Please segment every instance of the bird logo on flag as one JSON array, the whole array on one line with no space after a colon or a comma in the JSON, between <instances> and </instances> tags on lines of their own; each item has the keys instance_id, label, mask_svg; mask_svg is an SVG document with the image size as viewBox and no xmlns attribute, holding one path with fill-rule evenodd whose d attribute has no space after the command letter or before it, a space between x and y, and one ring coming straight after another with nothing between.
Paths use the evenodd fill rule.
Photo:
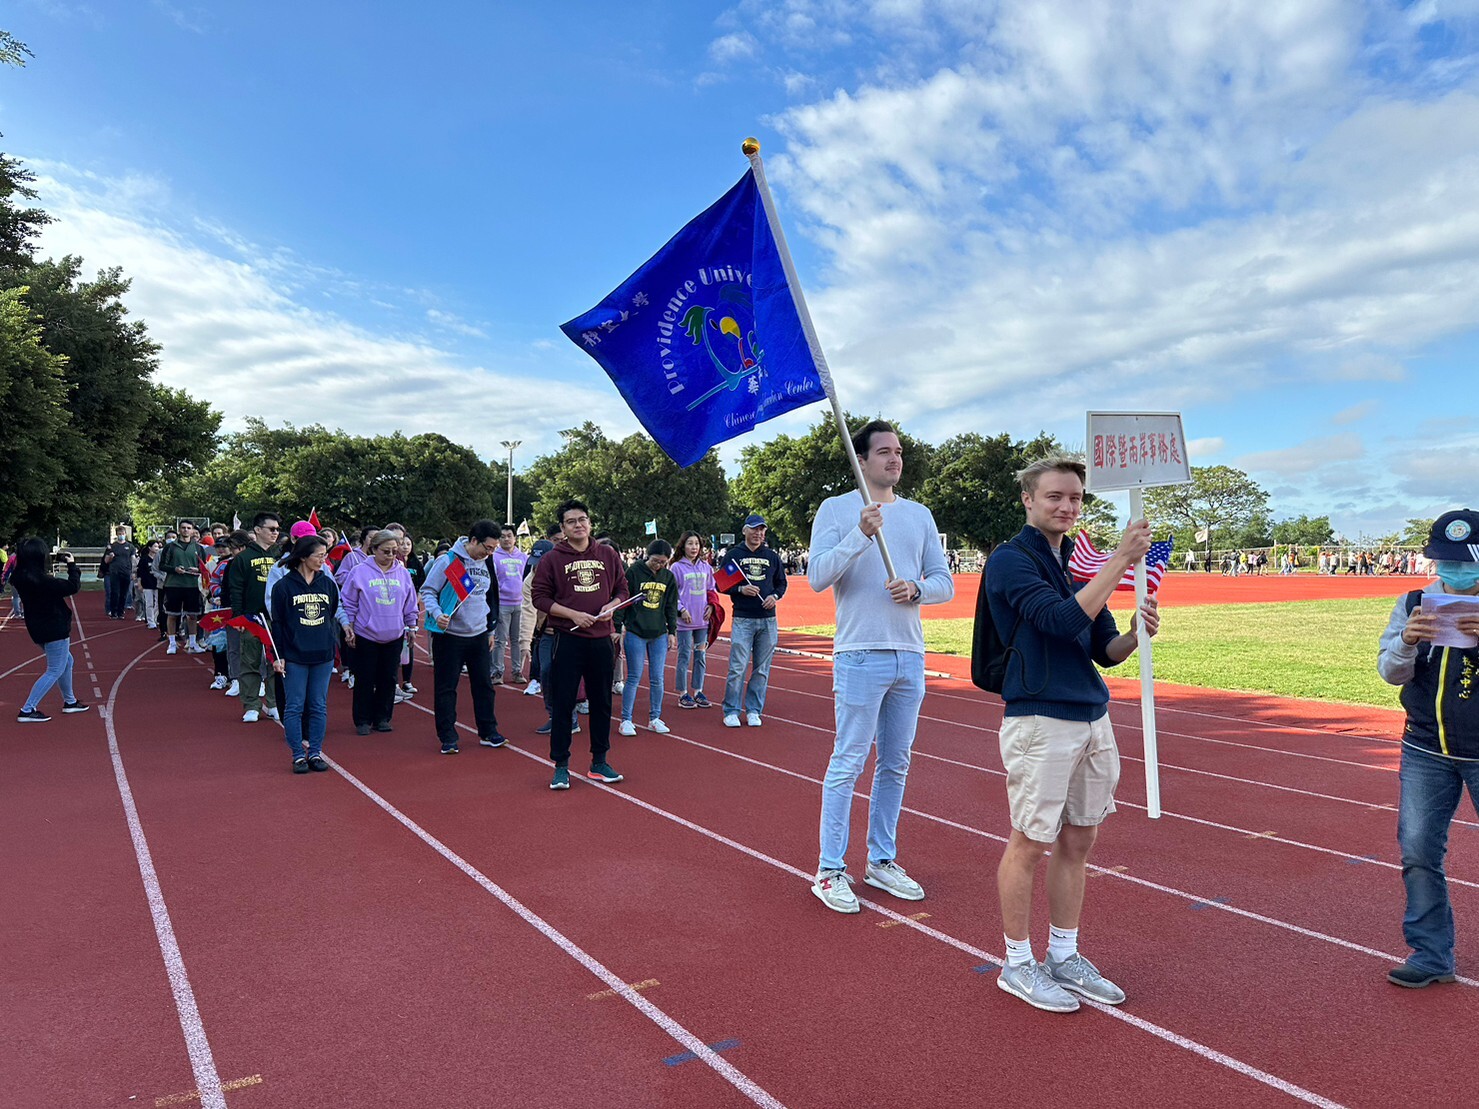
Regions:
<instances>
[{"instance_id":1,"label":"bird logo on flag","mask_svg":"<svg viewBox=\"0 0 1479 1109\"><path fill-rule=\"evenodd\" d=\"M762 372L763 351L756 347L750 295L738 284L726 284L720 289L718 310L697 304L683 316L683 326L695 346L702 345L724 380L688 405L691 412L721 390L737 390L741 382Z\"/></svg>"}]
</instances>

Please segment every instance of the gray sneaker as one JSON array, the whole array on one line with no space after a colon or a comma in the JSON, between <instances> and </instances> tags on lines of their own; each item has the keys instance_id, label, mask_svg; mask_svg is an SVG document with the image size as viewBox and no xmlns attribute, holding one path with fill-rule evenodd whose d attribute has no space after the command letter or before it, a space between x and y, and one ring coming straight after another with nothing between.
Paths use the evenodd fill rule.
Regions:
<instances>
[{"instance_id":1,"label":"gray sneaker","mask_svg":"<svg viewBox=\"0 0 1479 1109\"><path fill-rule=\"evenodd\" d=\"M1018 965L1007 965L1002 968L997 980L998 987L1040 1009L1051 1012L1068 1013L1079 1009L1081 1003L1051 977L1043 965L1035 961Z\"/></svg>"},{"instance_id":2,"label":"gray sneaker","mask_svg":"<svg viewBox=\"0 0 1479 1109\"><path fill-rule=\"evenodd\" d=\"M1078 952L1067 959L1056 963L1049 958L1042 964L1048 975L1063 988L1104 1004L1115 1005L1121 1004L1126 998L1124 991L1101 974L1091 961Z\"/></svg>"},{"instance_id":3,"label":"gray sneaker","mask_svg":"<svg viewBox=\"0 0 1479 1109\"><path fill-rule=\"evenodd\" d=\"M924 900L925 894L920 884L910 877L896 861L890 860L878 863L868 862L864 880L867 885L884 890L901 899L913 901Z\"/></svg>"},{"instance_id":4,"label":"gray sneaker","mask_svg":"<svg viewBox=\"0 0 1479 1109\"><path fill-rule=\"evenodd\" d=\"M829 908L840 913L851 914L860 912L860 906L851 888L851 879L844 870L826 870L818 873L810 891Z\"/></svg>"}]
</instances>

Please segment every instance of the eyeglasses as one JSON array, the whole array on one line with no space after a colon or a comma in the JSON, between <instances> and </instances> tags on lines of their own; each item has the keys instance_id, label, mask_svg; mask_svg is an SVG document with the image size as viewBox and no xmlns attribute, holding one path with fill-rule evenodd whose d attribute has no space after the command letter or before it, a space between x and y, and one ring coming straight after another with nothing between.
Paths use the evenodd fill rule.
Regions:
<instances>
[{"instance_id":1,"label":"eyeglasses","mask_svg":"<svg viewBox=\"0 0 1479 1109\"><path fill-rule=\"evenodd\" d=\"M571 525L590 524L590 517L583 515L575 517L568 517L562 522L567 526Z\"/></svg>"},{"instance_id":2,"label":"eyeglasses","mask_svg":"<svg viewBox=\"0 0 1479 1109\"><path fill-rule=\"evenodd\" d=\"M270 533L279 533L281 530L280 526L271 526L263 525L261 529L269 532Z\"/></svg>"}]
</instances>

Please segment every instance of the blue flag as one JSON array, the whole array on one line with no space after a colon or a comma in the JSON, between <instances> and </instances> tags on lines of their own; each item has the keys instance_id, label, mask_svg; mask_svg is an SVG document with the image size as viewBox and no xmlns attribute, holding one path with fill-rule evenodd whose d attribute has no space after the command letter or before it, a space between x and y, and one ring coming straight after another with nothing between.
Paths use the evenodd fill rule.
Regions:
<instances>
[{"instance_id":1,"label":"blue flag","mask_svg":"<svg viewBox=\"0 0 1479 1109\"><path fill-rule=\"evenodd\" d=\"M679 466L698 462L711 447L746 432L757 424L827 397L779 256L753 172L748 171L726 195L677 233L655 256L592 309L561 326L562 331L602 366L646 430Z\"/></svg>"}]
</instances>

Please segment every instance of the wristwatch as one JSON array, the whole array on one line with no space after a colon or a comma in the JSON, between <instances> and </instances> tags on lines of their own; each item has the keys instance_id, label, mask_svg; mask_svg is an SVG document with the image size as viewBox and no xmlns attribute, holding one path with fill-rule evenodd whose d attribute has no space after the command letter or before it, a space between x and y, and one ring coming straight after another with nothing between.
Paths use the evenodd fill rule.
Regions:
<instances>
[{"instance_id":1,"label":"wristwatch","mask_svg":"<svg viewBox=\"0 0 1479 1109\"><path fill-rule=\"evenodd\" d=\"M911 579L909 583L914 587L914 594L910 601L916 603L922 599L922 585L919 581Z\"/></svg>"}]
</instances>

